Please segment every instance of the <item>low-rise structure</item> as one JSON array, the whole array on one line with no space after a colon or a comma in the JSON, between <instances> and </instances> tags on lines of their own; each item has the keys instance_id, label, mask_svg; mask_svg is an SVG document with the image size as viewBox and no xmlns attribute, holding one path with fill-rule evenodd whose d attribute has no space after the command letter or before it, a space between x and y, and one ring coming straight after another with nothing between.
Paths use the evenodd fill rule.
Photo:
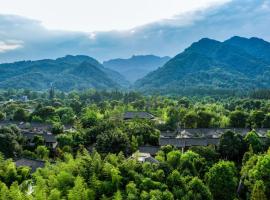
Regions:
<instances>
[{"instance_id":1,"label":"low-rise structure","mask_svg":"<svg viewBox=\"0 0 270 200\"><path fill-rule=\"evenodd\" d=\"M124 121L125 120L140 119L146 119L151 120L156 118L151 114L147 112L142 112L132 111L128 111L130 112L125 112L123 116Z\"/></svg>"},{"instance_id":2,"label":"low-rise structure","mask_svg":"<svg viewBox=\"0 0 270 200\"><path fill-rule=\"evenodd\" d=\"M45 165L45 161L33 159L27 158L22 158L20 159L19 159L15 161L16 167L26 166L30 168L31 168L31 173L35 172L38 168L43 168Z\"/></svg>"},{"instance_id":3,"label":"low-rise structure","mask_svg":"<svg viewBox=\"0 0 270 200\"><path fill-rule=\"evenodd\" d=\"M142 162L142 163L146 162L155 163L159 163L159 161L154 158L148 153L145 153L138 152L134 153L131 157L132 159L136 159L138 162Z\"/></svg>"},{"instance_id":4,"label":"low-rise structure","mask_svg":"<svg viewBox=\"0 0 270 200\"><path fill-rule=\"evenodd\" d=\"M40 136L44 139L45 145L46 146L49 148L54 149L57 147L58 143L56 138L55 135L51 134L52 133L44 132L40 133L36 132L22 131L22 135L27 139L27 144L31 146L33 145L33 141L35 137L36 136Z\"/></svg>"},{"instance_id":5,"label":"low-rise structure","mask_svg":"<svg viewBox=\"0 0 270 200\"><path fill-rule=\"evenodd\" d=\"M243 136L245 135L253 129L247 128L181 128L176 131L172 132L173 131L162 131L160 135L164 137L168 137L195 138L218 138L224 133L227 131L233 131L233 132L241 134ZM266 135L267 131L270 130L269 128L256 128L256 130L255 130L258 134L258 135L262 137Z\"/></svg>"},{"instance_id":6,"label":"low-rise structure","mask_svg":"<svg viewBox=\"0 0 270 200\"><path fill-rule=\"evenodd\" d=\"M139 149L139 152L144 153L148 153L152 156L155 156L160 149L160 147L158 146L151 146L147 145L149 146L141 146L137 149Z\"/></svg>"},{"instance_id":7,"label":"low-rise structure","mask_svg":"<svg viewBox=\"0 0 270 200\"><path fill-rule=\"evenodd\" d=\"M175 138L165 137L161 137L159 141L160 146L172 145L173 146L177 148L186 148L194 146L204 146L213 145L217 146L219 143L220 138Z\"/></svg>"}]
</instances>

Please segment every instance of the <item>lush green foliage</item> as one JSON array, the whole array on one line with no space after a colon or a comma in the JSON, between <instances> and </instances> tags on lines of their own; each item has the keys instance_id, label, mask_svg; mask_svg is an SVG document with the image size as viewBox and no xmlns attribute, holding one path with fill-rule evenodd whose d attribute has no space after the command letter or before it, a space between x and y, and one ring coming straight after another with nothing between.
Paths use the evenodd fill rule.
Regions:
<instances>
[{"instance_id":1,"label":"lush green foliage","mask_svg":"<svg viewBox=\"0 0 270 200\"><path fill-rule=\"evenodd\" d=\"M0 200L13 199L22 199L27 200L38 199L42 200L69 199L122 199L133 200L137 199L150 200L223 200L245 199L260 200L266 199L270 194L270 153L268 149L270 145L269 135L262 139L256 131L252 130L244 136L234 132L234 128L244 127L253 128L269 127L266 122L269 118L270 112L270 100L258 100L250 98L194 98L150 96L146 97L134 92L126 93L116 92L100 92L92 91L63 93L56 91L41 93L25 90L10 90L0 92L1 104L0 108L3 118L16 122L26 121L25 126L30 128L32 123L48 124L52 133L56 136L58 143L57 149L53 149L47 146L44 138L40 136L34 136L30 147L17 127L13 125L3 125L0 129L0 150L2 154L0 158ZM221 135L219 146L195 146L183 151L170 146L161 147L155 158L158 162L138 162L135 157L130 156L137 151L139 146L149 145L158 146L161 131L174 130L185 128L226 128L231 127L232 131L228 131ZM16 159L20 156L47 161L46 166L32 174L30 169L26 167L16 167L14 163L10 158ZM135 119L126 121L121 118L124 111L146 111L155 115L158 119L154 120ZM15 99L23 95L27 95L30 101L20 101ZM193 135L193 137L202 137L202 135Z\"/></svg>"},{"instance_id":2,"label":"lush green foliage","mask_svg":"<svg viewBox=\"0 0 270 200\"><path fill-rule=\"evenodd\" d=\"M182 53L179 54L169 61L162 67L153 72L150 73L142 79L137 81L135 85L135 88L141 91L153 94L157 93L166 94L174 94L197 95L199 94L204 95L208 94L209 95L215 94L220 95L225 94L234 95L234 93L245 93L255 88L260 89L269 88L269 66L270 62L269 57L270 47L270 43L256 38L247 39L245 38L234 37L224 42L220 42L206 38L194 43Z\"/></svg>"},{"instance_id":3,"label":"lush green foliage","mask_svg":"<svg viewBox=\"0 0 270 200\"><path fill-rule=\"evenodd\" d=\"M99 89L112 89L125 87L129 84L120 74L112 70L105 68L93 58L86 56L68 56L54 60L46 59L47 60L31 61L24 61L7 64L0 64L0 88L20 88L38 90L45 90L51 87L51 85L63 91L69 91L73 89L83 90L88 88Z\"/></svg>"}]
</instances>

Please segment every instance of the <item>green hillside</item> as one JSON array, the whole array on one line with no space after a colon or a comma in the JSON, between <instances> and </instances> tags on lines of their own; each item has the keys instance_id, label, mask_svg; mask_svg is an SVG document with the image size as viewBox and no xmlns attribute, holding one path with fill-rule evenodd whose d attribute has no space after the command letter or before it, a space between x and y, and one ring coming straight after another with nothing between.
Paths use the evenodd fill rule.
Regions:
<instances>
[{"instance_id":1,"label":"green hillside","mask_svg":"<svg viewBox=\"0 0 270 200\"><path fill-rule=\"evenodd\" d=\"M222 42L205 38L193 44L183 52L179 54L166 63L164 66L149 74L135 83L135 88L146 93L161 93L165 94L172 93L185 93L193 94L199 91L204 91L204 93L216 91L230 91L245 92L257 88L270 88L270 81L269 77L270 73L270 63L267 58L267 54L270 59L270 54L266 53L270 51L270 45L266 48L259 48L261 45L253 45L255 49L257 46L263 53L255 54L256 50L248 50L248 47L244 45L238 45L232 42L235 38ZM261 39L256 41L261 44ZM264 59L260 56L264 54ZM248 43L251 40L246 39Z\"/></svg>"},{"instance_id":2,"label":"green hillside","mask_svg":"<svg viewBox=\"0 0 270 200\"><path fill-rule=\"evenodd\" d=\"M99 62L92 58L87 56L72 56L68 55L68 56L54 60L49 59L34 61L25 61L3 64L0 65L0 88L24 88L38 90L48 89L53 84L58 90L68 91L76 89L81 90L90 88L97 89L113 89L127 87L128 83L123 76L116 72L105 68Z\"/></svg>"}]
</instances>

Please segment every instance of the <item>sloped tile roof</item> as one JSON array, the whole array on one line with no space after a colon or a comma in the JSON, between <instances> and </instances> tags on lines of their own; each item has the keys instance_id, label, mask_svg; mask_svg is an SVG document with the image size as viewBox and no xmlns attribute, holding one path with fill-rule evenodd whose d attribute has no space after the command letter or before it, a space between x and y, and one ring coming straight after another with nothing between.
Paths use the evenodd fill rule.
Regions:
<instances>
[{"instance_id":1,"label":"sloped tile roof","mask_svg":"<svg viewBox=\"0 0 270 200\"><path fill-rule=\"evenodd\" d=\"M127 120L128 119L137 119L135 118L144 119L154 119L155 117L151 114L147 112L125 112L123 116L123 118Z\"/></svg>"},{"instance_id":2,"label":"sloped tile roof","mask_svg":"<svg viewBox=\"0 0 270 200\"><path fill-rule=\"evenodd\" d=\"M15 161L16 166L18 167L22 166L26 166L31 168L31 171L32 173L36 171L37 168L43 168L45 165L45 161L32 159L26 158L22 158L20 159Z\"/></svg>"}]
</instances>

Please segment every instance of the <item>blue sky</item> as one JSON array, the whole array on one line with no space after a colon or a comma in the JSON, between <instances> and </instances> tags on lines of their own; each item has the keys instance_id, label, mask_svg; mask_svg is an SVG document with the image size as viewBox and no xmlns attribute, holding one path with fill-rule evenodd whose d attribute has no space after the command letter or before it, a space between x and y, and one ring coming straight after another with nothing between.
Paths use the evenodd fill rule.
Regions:
<instances>
[{"instance_id":1,"label":"blue sky","mask_svg":"<svg viewBox=\"0 0 270 200\"><path fill-rule=\"evenodd\" d=\"M192 0L188 1L180 0L112 0L108 1L102 0L79 0L75 1L31 0L0 0L0 62L9 62L19 60L54 58L70 54L83 54L91 56L101 61L112 58L143 54L154 54L162 56L168 55L173 56L180 52L194 42L204 37L208 37L220 40L224 40L235 35L250 37L259 37L270 41L270 0Z\"/></svg>"}]
</instances>

